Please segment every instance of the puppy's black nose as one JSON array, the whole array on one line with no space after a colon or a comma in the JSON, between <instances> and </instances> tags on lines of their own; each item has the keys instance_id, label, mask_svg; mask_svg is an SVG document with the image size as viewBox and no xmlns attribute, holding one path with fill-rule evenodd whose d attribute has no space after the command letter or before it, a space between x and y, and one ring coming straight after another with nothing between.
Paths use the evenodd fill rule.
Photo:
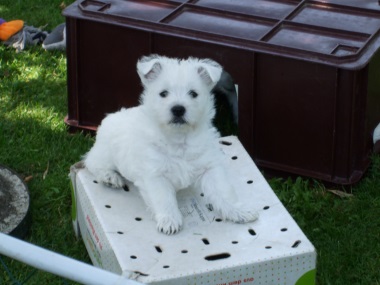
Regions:
<instances>
[{"instance_id":1,"label":"puppy's black nose","mask_svg":"<svg viewBox=\"0 0 380 285\"><path fill-rule=\"evenodd\" d=\"M186 110L184 106L178 105L174 105L176 106L173 106L171 110L172 114L176 117L181 117L185 114Z\"/></svg>"}]
</instances>

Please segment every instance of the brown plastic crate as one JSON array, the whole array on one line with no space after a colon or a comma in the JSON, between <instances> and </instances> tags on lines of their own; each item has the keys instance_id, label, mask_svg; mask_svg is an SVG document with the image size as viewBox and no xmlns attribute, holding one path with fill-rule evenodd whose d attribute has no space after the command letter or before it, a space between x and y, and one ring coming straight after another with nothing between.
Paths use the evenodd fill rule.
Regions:
<instances>
[{"instance_id":1,"label":"brown plastic crate","mask_svg":"<svg viewBox=\"0 0 380 285\"><path fill-rule=\"evenodd\" d=\"M317 1L295 0L175 0L171 1L119 0L79 0L64 10L67 26L68 83L68 116L65 120L71 129L94 130L106 114L118 110L121 106L135 106L142 89L135 68L138 57L154 53L175 57L208 57L220 62L236 81L239 92L239 139L258 165L265 168L312 177L340 184L351 184L359 180L369 165L369 158L373 145L371 137L373 130L380 119L380 54L379 50L380 10L379 2L374 0L323 0Z\"/></svg>"}]
</instances>

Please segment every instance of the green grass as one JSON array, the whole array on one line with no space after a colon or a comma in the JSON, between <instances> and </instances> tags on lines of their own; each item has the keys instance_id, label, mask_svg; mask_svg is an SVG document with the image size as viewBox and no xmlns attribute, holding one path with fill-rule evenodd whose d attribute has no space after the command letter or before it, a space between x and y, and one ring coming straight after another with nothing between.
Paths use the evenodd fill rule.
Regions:
<instances>
[{"instance_id":1,"label":"green grass","mask_svg":"<svg viewBox=\"0 0 380 285\"><path fill-rule=\"evenodd\" d=\"M70 213L71 205L69 181L68 176L70 165L79 160L92 144L93 139L80 134L70 135L67 131L63 119L67 112L66 69L66 58L63 52L46 52L39 46L30 48L23 52L17 54L13 49L0 46L0 163L14 169L23 177L33 176L28 183L32 204L31 208L33 221L28 241L43 247L89 263L89 259L82 241L77 241L73 233ZM23 19L29 24L37 27L47 25L46 29L51 29L64 21L59 6L62 1L12 1L0 2L0 16L6 20L17 19ZM31 268L10 259L3 259L18 280L22 281L33 272ZM61 278L39 271L31 277L27 284L62 284ZM0 265L0 284L13 284L4 270Z\"/></svg>"},{"instance_id":2,"label":"green grass","mask_svg":"<svg viewBox=\"0 0 380 285\"><path fill-rule=\"evenodd\" d=\"M318 255L317 277L319 285L329 284L333 285L340 284L380 284L380 195L378 186L380 182L380 160L378 156L373 157L373 163L367 174L356 187L349 187L345 190L353 194L352 198L340 198L330 193L322 184L315 181L298 178L294 181L290 180L272 179L270 183L283 203L316 248Z\"/></svg>"},{"instance_id":3,"label":"green grass","mask_svg":"<svg viewBox=\"0 0 380 285\"><path fill-rule=\"evenodd\" d=\"M63 121L67 111L66 66L65 54L61 52L44 52L41 47L31 48L19 54L12 49L0 46L0 163L8 166L16 171L23 177L33 176L28 183L31 197L33 222L28 241L43 247L83 261L90 262L82 242L74 237L70 213L71 201L70 194L69 167L79 159L92 146L93 138L80 134L69 134ZM354 195L349 198L341 198L330 193L323 184L314 180L298 178L294 180L277 178L270 179L270 183L281 200L316 248L318 253L317 281L319 285L362 284L380 284L380 156L373 156L371 168L361 182L352 187L346 187L346 191ZM60 9L63 0L41 1L2 0L0 4L0 16L6 20L21 19L36 27L45 26L48 31L64 21ZM10 259L1 257L19 281L33 275L26 284L62 284L62 279L40 271L33 273L33 269ZM0 284L12 284L2 266L0 264ZM65 1L67 5L73 1Z\"/></svg>"}]
</instances>

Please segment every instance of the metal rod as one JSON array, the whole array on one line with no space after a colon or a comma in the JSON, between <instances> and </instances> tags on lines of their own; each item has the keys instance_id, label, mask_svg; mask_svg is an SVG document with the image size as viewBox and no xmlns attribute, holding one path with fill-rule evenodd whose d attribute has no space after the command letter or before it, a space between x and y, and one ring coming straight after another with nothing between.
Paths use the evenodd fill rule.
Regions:
<instances>
[{"instance_id":1,"label":"metal rod","mask_svg":"<svg viewBox=\"0 0 380 285\"><path fill-rule=\"evenodd\" d=\"M104 270L76 260L25 242L2 233L0 233L0 253L9 257L17 260L44 271L52 273L70 280L84 284L99 285L109 284L110 285L139 285L143 284L126 278L126 277Z\"/></svg>"}]
</instances>

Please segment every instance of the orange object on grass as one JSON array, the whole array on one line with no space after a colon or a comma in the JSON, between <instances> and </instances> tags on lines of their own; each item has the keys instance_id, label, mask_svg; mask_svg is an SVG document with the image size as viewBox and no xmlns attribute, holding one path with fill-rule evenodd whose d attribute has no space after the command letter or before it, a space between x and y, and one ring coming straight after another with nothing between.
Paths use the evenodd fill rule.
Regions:
<instances>
[{"instance_id":1,"label":"orange object on grass","mask_svg":"<svg viewBox=\"0 0 380 285\"><path fill-rule=\"evenodd\" d=\"M7 22L6 22L0 25L0 40L5 41L18 32L23 28L24 22L25 21L19 20L15 20Z\"/></svg>"}]
</instances>

